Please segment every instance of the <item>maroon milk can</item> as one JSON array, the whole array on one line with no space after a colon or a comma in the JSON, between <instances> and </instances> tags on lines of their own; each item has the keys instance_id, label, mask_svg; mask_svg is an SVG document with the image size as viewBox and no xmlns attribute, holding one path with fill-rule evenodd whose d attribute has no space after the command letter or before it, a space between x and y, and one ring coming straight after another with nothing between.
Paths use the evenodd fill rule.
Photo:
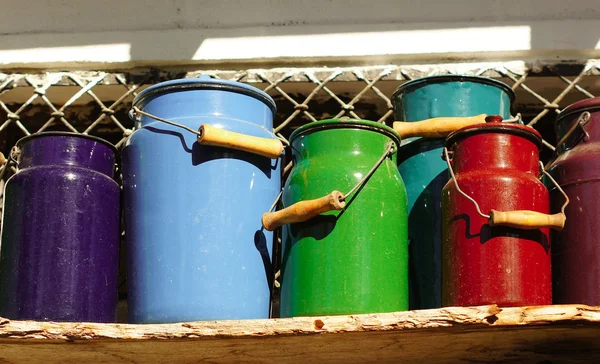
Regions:
<instances>
[{"instance_id":1,"label":"maroon milk can","mask_svg":"<svg viewBox=\"0 0 600 364\"><path fill-rule=\"evenodd\" d=\"M542 144L541 135L532 128L519 124L503 122L500 116L486 117L486 123L463 128L449 135L446 141L443 158L447 161L451 178L444 188L442 194L442 306L465 306L495 304L503 306L551 305L552 295L550 243L549 228L561 229L564 224L564 214L549 215L550 205L549 192L539 178L544 169L539 160L539 149Z\"/></svg>"},{"instance_id":2,"label":"maroon milk can","mask_svg":"<svg viewBox=\"0 0 600 364\"><path fill-rule=\"evenodd\" d=\"M564 211L568 219L562 232L553 235L553 251L552 255L554 303L561 304L577 303L591 305L600 305L600 211L600 97L579 101L567 107L558 115L555 126L558 138L557 150L558 156L549 168L549 172L567 194L571 202ZM561 191L555 187L551 192L552 209L557 212L561 207Z\"/></svg>"}]
</instances>

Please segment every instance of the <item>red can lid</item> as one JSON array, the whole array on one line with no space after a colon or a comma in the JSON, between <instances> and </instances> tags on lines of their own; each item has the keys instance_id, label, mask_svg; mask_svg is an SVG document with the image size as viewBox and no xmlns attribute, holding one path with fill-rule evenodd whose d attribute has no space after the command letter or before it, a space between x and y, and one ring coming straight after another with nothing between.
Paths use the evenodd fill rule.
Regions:
<instances>
[{"instance_id":1,"label":"red can lid","mask_svg":"<svg viewBox=\"0 0 600 364\"><path fill-rule=\"evenodd\" d=\"M500 133L517 135L525 137L534 142L540 149L542 145L542 136L538 131L526 125L509 122L503 122L503 118L498 115L490 115L485 118L486 123L477 124L465 127L455 131L448 135L445 143L446 147L451 148L453 144L467 137L478 134L489 133Z\"/></svg>"}]
</instances>

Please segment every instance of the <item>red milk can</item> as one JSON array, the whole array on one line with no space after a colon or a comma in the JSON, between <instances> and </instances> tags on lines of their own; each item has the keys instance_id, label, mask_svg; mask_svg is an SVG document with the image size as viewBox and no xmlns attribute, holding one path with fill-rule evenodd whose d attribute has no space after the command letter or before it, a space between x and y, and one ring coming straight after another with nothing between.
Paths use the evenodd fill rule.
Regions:
<instances>
[{"instance_id":1,"label":"red milk can","mask_svg":"<svg viewBox=\"0 0 600 364\"><path fill-rule=\"evenodd\" d=\"M465 306L495 304L504 306L541 305L551 304L552 294L550 244L549 228L561 229L564 224L564 214L549 215L550 209L549 192L539 179L540 175L539 149L542 144L541 135L533 129L523 125L503 122L500 116L486 117L486 123L463 128L449 135L446 142L443 156L447 162L451 178L442 191L442 306Z\"/></svg>"},{"instance_id":2,"label":"red milk can","mask_svg":"<svg viewBox=\"0 0 600 364\"><path fill-rule=\"evenodd\" d=\"M558 156L549 169L549 173L553 176L569 197L571 202L565 211L568 221L562 231L552 237L553 250L552 254L554 303L559 304L577 303L591 305L600 305L600 222L598 218L600 214L600 96L578 102L567 107L557 117L555 126L559 141L557 147ZM557 211L561 208L562 198L559 188L552 188L551 193L552 209Z\"/></svg>"}]
</instances>

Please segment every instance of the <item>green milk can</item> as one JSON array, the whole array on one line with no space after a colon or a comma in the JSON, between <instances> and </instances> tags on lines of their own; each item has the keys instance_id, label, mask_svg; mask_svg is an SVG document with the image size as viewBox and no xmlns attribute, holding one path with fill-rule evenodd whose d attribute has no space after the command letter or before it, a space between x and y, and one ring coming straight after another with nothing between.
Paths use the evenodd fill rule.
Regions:
<instances>
[{"instance_id":1,"label":"green milk can","mask_svg":"<svg viewBox=\"0 0 600 364\"><path fill-rule=\"evenodd\" d=\"M290 140L294 165L284 187L282 196L283 210L264 214L262 223L269 231L282 225L281 317L353 314L402 311L408 309L408 212L406 190L397 167L397 153L401 138L393 129L375 122L342 118L314 122L301 127L292 133Z\"/></svg>"}]
</instances>

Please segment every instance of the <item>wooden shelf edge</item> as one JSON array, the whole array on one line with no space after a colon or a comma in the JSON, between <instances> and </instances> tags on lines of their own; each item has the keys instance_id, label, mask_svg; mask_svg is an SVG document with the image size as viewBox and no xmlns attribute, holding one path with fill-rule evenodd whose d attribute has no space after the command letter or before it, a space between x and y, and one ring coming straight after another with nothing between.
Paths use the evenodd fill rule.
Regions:
<instances>
[{"instance_id":1,"label":"wooden shelf edge","mask_svg":"<svg viewBox=\"0 0 600 364\"><path fill-rule=\"evenodd\" d=\"M600 324L600 306L562 305L501 308L495 305L471 307L453 307L427 310L342 316L302 317L284 319L207 321L170 324L150 324L146 325L18 321L0 318L0 338L4 341L13 339L62 340L70 341L107 339L145 341L149 340L186 339L196 340L206 338L244 338L358 332L398 331L441 328L457 326L477 328L494 327L511 327L571 323Z\"/></svg>"}]
</instances>

